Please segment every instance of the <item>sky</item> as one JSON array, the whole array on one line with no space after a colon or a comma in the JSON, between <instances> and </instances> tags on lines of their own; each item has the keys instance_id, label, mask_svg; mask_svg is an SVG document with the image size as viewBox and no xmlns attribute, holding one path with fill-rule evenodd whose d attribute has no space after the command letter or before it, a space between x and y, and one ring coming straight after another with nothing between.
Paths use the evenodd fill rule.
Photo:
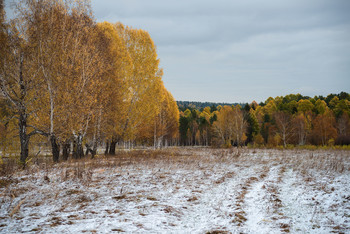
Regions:
<instances>
[{"instance_id":1,"label":"sky","mask_svg":"<svg viewBox=\"0 0 350 234\"><path fill-rule=\"evenodd\" d=\"M326 95L343 91L350 93L350 1L346 0L247 0L243 1L221 0L179 0L175 1L157 0L92 0L92 7L97 21L122 22L123 24L148 31L157 46L157 51L161 66L164 70L163 80L166 87L177 100L221 102L233 103L238 102L265 101L269 96L273 97L299 93L307 96Z\"/></svg>"}]
</instances>

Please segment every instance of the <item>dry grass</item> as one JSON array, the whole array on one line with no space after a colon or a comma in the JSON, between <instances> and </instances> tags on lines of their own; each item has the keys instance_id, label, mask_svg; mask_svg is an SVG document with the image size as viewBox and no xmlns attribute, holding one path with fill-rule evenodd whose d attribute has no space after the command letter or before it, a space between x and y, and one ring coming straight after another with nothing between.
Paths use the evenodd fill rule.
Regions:
<instances>
[{"instance_id":1,"label":"dry grass","mask_svg":"<svg viewBox=\"0 0 350 234\"><path fill-rule=\"evenodd\" d=\"M124 194L122 195L121 195L113 197L113 199L117 200L121 200L126 198L126 195Z\"/></svg>"},{"instance_id":2,"label":"dry grass","mask_svg":"<svg viewBox=\"0 0 350 234\"><path fill-rule=\"evenodd\" d=\"M13 217L13 216L20 208L23 203L24 203L25 199L25 198L19 202L14 208L11 212L9 216L12 217Z\"/></svg>"},{"instance_id":3,"label":"dry grass","mask_svg":"<svg viewBox=\"0 0 350 234\"><path fill-rule=\"evenodd\" d=\"M264 164L274 161L277 163L286 164L298 170L316 169L320 170L333 171L341 173L350 169L349 160L350 155L349 151L343 150L326 151L322 150L316 150L312 151L296 149L292 150L255 149L241 148L219 149L205 148L205 157L203 157L203 150L196 148L168 148L170 149L152 150L123 150L117 151L116 155L98 155L94 160L88 157L78 160L72 159L66 162L62 162L58 164L51 163L51 158L39 158L26 169L27 174L32 174L38 171L49 171L53 168L59 168L64 169L62 175L63 179L68 179L89 180L92 170L121 167L129 167L142 164L148 166L157 165L159 162L163 164L199 167L209 163L228 163L236 162L241 164L247 161ZM18 171L19 167L15 159L11 158L6 160L6 162L0 165L0 177L3 176L9 177Z\"/></svg>"},{"instance_id":4,"label":"dry grass","mask_svg":"<svg viewBox=\"0 0 350 234\"><path fill-rule=\"evenodd\" d=\"M7 158L3 159L3 163L0 163L0 177L12 177L15 173L19 171L20 167L17 160L15 158L11 157L9 158Z\"/></svg>"},{"instance_id":5,"label":"dry grass","mask_svg":"<svg viewBox=\"0 0 350 234\"><path fill-rule=\"evenodd\" d=\"M274 214L271 219L281 232L288 232L293 231L282 212L283 205L280 197L278 185L284 181L286 172L294 171L301 175L304 183L326 193L334 192L334 188L325 184L317 183L313 177L315 171L325 176L344 173L350 170L350 157L348 151L269 150L265 149L259 150L243 148L219 149L207 148L203 149L193 148L173 148L161 150L140 150L120 151L114 156L99 155L94 159L86 158L54 164L48 162L40 164L32 163L23 171L19 171L12 166L3 167L14 174L7 177L0 177L0 197L10 202L9 214L13 211L14 216L22 210L21 206L38 210L53 201L66 199L68 202L57 207L55 212L69 213L74 209L86 209L86 213L94 216L100 214L94 211L93 205L97 195L91 193L91 189L105 192L102 196L106 196L117 204L135 204L139 215L147 218L153 210L160 209L163 214L180 219L192 208L201 203L208 187L204 182L208 182L210 188L224 187L231 181L238 181L232 189L233 199L231 204L231 210L227 211L230 220L235 227L243 227L246 223L249 213L245 210L247 203L247 195L256 183L263 182L263 189L271 205L269 212ZM32 181L45 188L51 185L64 184L74 184L74 187L47 190L41 201L20 203L32 188L21 186L22 180ZM84 219L73 213L62 218L58 218L54 212L50 216L49 225L53 227L69 224L68 221ZM185 192L183 198L184 203L179 207L167 203L167 199L173 199L172 194L165 193L170 197L163 198L158 189L172 191L176 194ZM101 211L107 217L115 215L120 216L127 212L121 207L115 207ZM270 182L271 167L279 168L276 179ZM228 233L225 229L221 230L220 226L207 233ZM253 172L241 177L241 170ZM139 206L143 201L148 207ZM38 226L39 232L46 229ZM116 233L123 229L114 228ZM134 225L143 225L138 223Z\"/></svg>"},{"instance_id":6,"label":"dry grass","mask_svg":"<svg viewBox=\"0 0 350 234\"><path fill-rule=\"evenodd\" d=\"M208 234L228 234L232 232L221 230L212 230L205 233Z\"/></svg>"}]
</instances>

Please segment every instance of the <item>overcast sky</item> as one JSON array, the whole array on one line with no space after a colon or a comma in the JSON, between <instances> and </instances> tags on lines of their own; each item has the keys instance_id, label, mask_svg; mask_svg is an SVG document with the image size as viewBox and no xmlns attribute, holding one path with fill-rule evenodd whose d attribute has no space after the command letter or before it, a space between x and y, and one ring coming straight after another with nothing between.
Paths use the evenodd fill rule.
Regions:
<instances>
[{"instance_id":1,"label":"overcast sky","mask_svg":"<svg viewBox=\"0 0 350 234\"><path fill-rule=\"evenodd\" d=\"M239 102L264 101L270 96L274 97L294 93L311 96L338 93L342 91L350 92L350 0L344 0L254 0L235 1L229 0L178 0L174 1L156 0L92 0L93 9L97 21L121 22L126 25L147 30L155 42L164 73L163 79L166 87L172 93L176 100L209 101L218 102Z\"/></svg>"}]
</instances>

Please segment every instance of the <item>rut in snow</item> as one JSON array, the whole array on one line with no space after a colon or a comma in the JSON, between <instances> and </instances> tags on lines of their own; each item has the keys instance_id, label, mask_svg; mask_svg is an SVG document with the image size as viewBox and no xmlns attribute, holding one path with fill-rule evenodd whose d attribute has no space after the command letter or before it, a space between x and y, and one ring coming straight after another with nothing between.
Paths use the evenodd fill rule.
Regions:
<instances>
[{"instance_id":1,"label":"rut in snow","mask_svg":"<svg viewBox=\"0 0 350 234\"><path fill-rule=\"evenodd\" d=\"M283 177L285 168L278 165L273 165L269 170L266 166L261 172L260 176L256 177L250 177L245 183L239 196L238 197L237 208L234 221L242 232L254 232L258 229L260 233L271 233L271 230L276 230L276 232L289 232L289 219L280 211L283 206L279 193L279 184L283 182Z\"/></svg>"}]
</instances>

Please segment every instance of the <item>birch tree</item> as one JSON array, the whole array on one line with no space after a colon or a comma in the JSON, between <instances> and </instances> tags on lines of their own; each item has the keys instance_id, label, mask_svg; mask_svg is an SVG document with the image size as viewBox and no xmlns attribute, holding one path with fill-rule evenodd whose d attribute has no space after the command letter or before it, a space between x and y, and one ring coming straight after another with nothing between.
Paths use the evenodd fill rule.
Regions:
<instances>
[{"instance_id":1,"label":"birch tree","mask_svg":"<svg viewBox=\"0 0 350 234\"><path fill-rule=\"evenodd\" d=\"M41 85L40 80L37 79L38 72L32 65L33 59L32 54L32 49L27 40L26 33L25 35L27 29L21 20L18 18L15 20L11 21L2 37L2 48L0 74L0 87L1 95L10 103L13 117L15 118L17 123L20 142L20 161L23 166L24 167L29 154L29 143L32 136L38 133L38 131L32 127L34 113L37 111L35 108L38 96L38 90Z\"/></svg>"},{"instance_id":2,"label":"birch tree","mask_svg":"<svg viewBox=\"0 0 350 234\"><path fill-rule=\"evenodd\" d=\"M288 140L290 139L293 133L292 124L292 120L291 115L287 113L282 111L277 111L279 112L274 113L274 118L277 129L278 132L282 139L284 147L288 146L287 145Z\"/></svg>"},{"instance_id":3,"label":"birch tree","mask_svg":"<svg viewBox=\"0 0 350 234\"><path fill-rule=\"evenodd\" d=\"M119 131L117 122L121 121L121 117L125 110L125 106L124 99L126 98L127 88L127 78L131 69L131 61L126 49L113 24L106 22L97 24L96 43L101 54L101 63L103 67L99 77L101 85L100 89L97 92L97 104L93 111L92 128L92 158L96 153L97 149L97 145L101 143L103 135L106 138L110 138L116 135Z\"/></svg>"},{"instance_id":4,"label":"birch tree","mask_svg":"<svg viewBox=\"0 0 350 234\"><path fill-rule=\"evenodd\" d=\"M132 63L132 69L127 81L128 88L125 100L126 107L124 115L121 119L123 120L121 123L121 131L118 138L125 141L134 141L142 126L149 124L153 125L152 122L159 111L158 103L157 99L160 98L155 94L159 93L160 85L162 74L162 70L158 67L159 61L154 43L149 34L143 30L126 27L119 23L115 26L126 47ZM111 142L111 152L113 155L115 148L116 140Z\"/></svg>"}]
</instances>

